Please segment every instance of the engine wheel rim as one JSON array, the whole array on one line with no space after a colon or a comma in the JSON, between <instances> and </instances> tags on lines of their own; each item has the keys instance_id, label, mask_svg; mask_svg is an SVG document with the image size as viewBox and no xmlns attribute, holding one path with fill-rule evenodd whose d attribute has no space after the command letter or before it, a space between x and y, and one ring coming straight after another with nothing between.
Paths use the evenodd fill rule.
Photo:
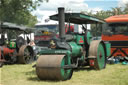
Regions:
<instances>
[{"instance_id":1,"label":"engine wheel rim","mask_svg":"<svg viewBox=\"0 0 128 85\"><path fill-rule=\"evenodd\" d=\"M64 69L63 66L68 64L68 66L70 62L68 61L66 61L66 57L64 57L61 62L61 67L62 67L60 71L61 71L61 76L62 76L64 80L70 79L72 77L72 73L73 73L72 69Z\"/></svg>"},{"instance_id":2,"label":"engine wheel rim","mask_svg":"<svg viewBox=\"0 0 128 85\"><path fill-rule=\"evenodd\" d=\"M102 44L100 43L98 47L97 56L97 62L99 69L103 69L105 65L105 54L104 49Z\"/></svg>"},{"instance_id":3,"label":"engine wheel rim","mask_svg":"<svg viewBox=\"0 0 128 85\"><path fill-rule=\"evenodd\" d=\"M26 63L30 63L31 61L31 54L29 50L27 49L29 48L25 48L24 51L24 59Z\"/></svg>"},{"instance_id":4,"label":"engine wheel rim","mask_svg":"<svg viewBox=\"0 0 128 85\"><path fill-rule=\"evenodd\" d=\"M18 59L18 63L23 64L28 64L32 62L33 62L34 58L33 54L33 50L32 47L24 45L22 46L21 47L19 50L18 56L19 54Z\"/></svg>"}]
</instances>

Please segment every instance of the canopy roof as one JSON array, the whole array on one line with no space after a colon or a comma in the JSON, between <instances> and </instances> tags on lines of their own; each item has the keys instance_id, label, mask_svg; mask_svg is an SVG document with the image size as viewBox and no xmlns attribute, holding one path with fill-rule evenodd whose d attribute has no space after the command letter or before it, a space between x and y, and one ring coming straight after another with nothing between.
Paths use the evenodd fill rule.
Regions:
<instances>
[{"instance_id":1,"label":"canopy roof","mask_svg":"<svg viewBox=\"0 0 128 85\"><path fill-rule=\"evenodd\" d=\"M105 21L97 18L95 17L90 16L85 14L79 13L65 13L65 22L68 22L78 24L87 24L100 23L105 23ZM51 21L52 20L54 20L58 21L58 14L57 14L50 16Z\"/></svg>"},{"instance_id":2,"label":"canopy roof","mask_svg":"<svg viewBox=\"0 0 128 85\"><path fill-rule=\"evenodd\" d=\"M128 14L126 15L118 15L109 17L104 20L109 23L124 22L128 22Z\"/></svg>"},{"instance_id":3,"label":"canopy roof","mask_svg":"<svg viewBox=\"0 0 128 85\"><path fill-rule=\"evenodd\" d=\"M4 22L0 22L0 29L5 29L14 30L18 30L25 31L27 28L28 30L28 28L24 26L20 26L13 23Z\"/></svg>"}]
</instances>

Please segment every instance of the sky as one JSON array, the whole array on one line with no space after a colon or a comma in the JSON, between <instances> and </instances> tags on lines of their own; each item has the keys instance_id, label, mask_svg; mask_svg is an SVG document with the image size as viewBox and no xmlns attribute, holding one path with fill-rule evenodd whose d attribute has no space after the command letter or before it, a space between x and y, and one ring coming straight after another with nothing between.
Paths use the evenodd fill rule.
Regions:
<instances>
[{"instance_id":1,"label":"sky","mask_svg":"<svg viewBox=\"0 0 128 85\"><path fill-rule=\"evenodd\" d=\"M38 7L37 8L36 10L31 13L36 16L37 16L38 22L39 23L45 23L45 20L49 18L49 16L57 13L57 8L60 7L64 7L67 13L68 12L75 12L88 11L86 12L92 11L94 13L98 12L96 11L107 10L111 10L112 7L124 7L125 4L128 3L128 0L49 0L49 2L45 2L41 3L42 4Z\"/></svg>"}]
</instances>

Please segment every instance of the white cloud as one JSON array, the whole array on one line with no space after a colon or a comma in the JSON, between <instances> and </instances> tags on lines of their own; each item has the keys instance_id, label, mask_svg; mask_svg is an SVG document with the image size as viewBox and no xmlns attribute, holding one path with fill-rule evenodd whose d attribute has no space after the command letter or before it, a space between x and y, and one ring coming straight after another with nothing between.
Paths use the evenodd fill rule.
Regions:
<instances>
[{"instance_id":1,"label":"white cloud","mask_svg":"<svg viewBox=\"0 0 128 85\"><path fill-rule=\"evenodd\" d=\"M41 22L45 20L44 19L48 18L48 16L52 15L56 13L57 13L57 8L60 7L64 7L66 11L78 12L86 10L88 10L88 6L85 2L84 4L84 0L62 0L64 1L60 0L49 0L48 4L47 2L43 2L37 9L36 11L32 12L32 14L37 16L39 22L40 20Z\"/></svg>"},{"instance_id":2,"label":"white cloud","mask_svg":"<svg viewBox=\"0 0 128 85\"><path fill-rule=\"evenodd\" d=\"M102 9L98 7L94 8L89 8L87 3L84 2L87 0L62 0L64 1L60 0L49 0L48 4L47 2L43 2L37 9L36 11L32 12L32 14L37 16L39 22L44 23L45 19L49 18L47 17L49 16L57 13L57 8L60 7L64 7L67 13L69 11L75 12L88 11L92 10L92 12L96 13L97 11L101 11Z\"/></svg>"},{"instance_id":3,"label":"white cloud","mask_svg":"<svg viewBox=\"0 0 128 85\"><path fill-rule=\"evenodd\" d=\"M55 12L57 11L52 10L54 11L46 11L48 10L42 11L38 9L38 11L37 9L34 13L37 17L38 23L46 24L51 23L51 24L54 23L58 23L51 20L50 21L46 23L45 20L50 18L49 17L49 16L57 13Z\"/></svg>"},{"instance_id":4,"label":"white cloud","mask_svg":"<svg viewBox=\"0 0 128 85\"><path fill-rule=\"evenodd\" d=\"M59 0L49 0L49 1L47 4L46 2L42 3L40 7L38 8L41 10L55 10L59 7L65 7L67 9L77 10L80 9L78 10L85 9L89 6L85 3L84 4L84 0L63 0L65 1ZM79 7L80 6L82 7ZM74 7L75 7L75 8L74 9Z\"/></svg>"},{"instance_id":5,"label":"white cloud","mask_svg":"<svg viewBox=\"0 0 128 85\"><path fill-rule=\"evenodd\" d=\"M118 0L118 7L124 7L127 2L128 4L128 0Z\"/></svg>"},{"instance_id":6,"label":"white cloud","mask_svg":"<svg viewBox=\"0 0 128 85\"><path fill-rule=\"evenodd\" d=\"M88 11L89 13L90 11L94 14L95 14L99 11L104 10L101 8L98 7L94 8L89 8Z\"/></svg>"},{"instance_id":7,"label":"white cloud","mask_svg":"<svg viewBox=\"0 0 128 85\"><path fill-rule=\"evenodd\" d=\"M56 14L56 11L52 10L50 11L37 9L36 11L32 12L32 14L37 16L37 18L39 21L43 19L44 17L45 19L50 17L47 17L54 14Z\"/></svg>"}]
</instances>

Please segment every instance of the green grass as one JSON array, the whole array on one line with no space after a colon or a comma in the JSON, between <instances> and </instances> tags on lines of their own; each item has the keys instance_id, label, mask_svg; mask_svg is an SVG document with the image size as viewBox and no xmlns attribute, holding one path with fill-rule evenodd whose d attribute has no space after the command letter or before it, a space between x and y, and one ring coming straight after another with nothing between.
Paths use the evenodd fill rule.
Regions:
<instances>
[{"instance_id":1,"label":"green grass","mask_svg":"<svg viewBox=\"0 0 128 85\"><path fill-rule=\"evenodd\" d=\"M2 85L128 85L128 65L114 64L116 65L107 65L106 69L105 69L98 71L94 70L84 69L75 70L71 79L66 81L43 81L39 80L37 76L36 77L35 68L32 68L33 63L28 65L4 65L3 68L0 69L1 71L1 75L0 73L1 78L0 81Z\"/></svg>"}]
</instances>

